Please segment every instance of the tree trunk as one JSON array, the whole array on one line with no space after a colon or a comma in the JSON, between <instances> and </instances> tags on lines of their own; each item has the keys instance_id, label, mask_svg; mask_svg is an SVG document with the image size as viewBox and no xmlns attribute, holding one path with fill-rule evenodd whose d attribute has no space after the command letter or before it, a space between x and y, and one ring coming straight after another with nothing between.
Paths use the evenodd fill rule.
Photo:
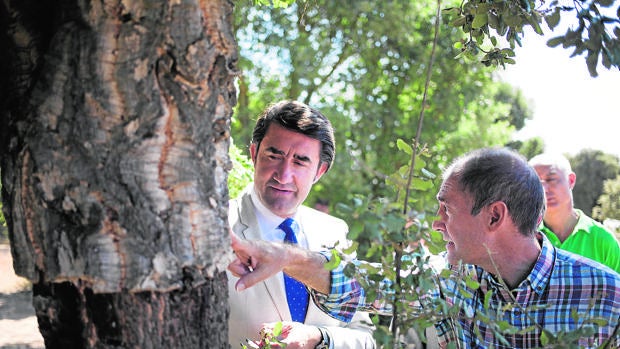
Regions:
<instances>
[{"instance_id":1,"label":"tree trunk","mask_svg":"<svg viewBox=\"0 0 620 349\"><path fill-rule=\"evenodd\" d=\"M234 77L237 64L237 46L231 31L232 2L224 0L61 1L7 0L0 4L0 166L2 173L4 212L8 224L15 271L33 282L34 306L47 348L227 348L227 294L225 268L230 258L227 216L228 196L226 181L228 169L229 124L235 99Z\"/></svg>"}]
</instances>

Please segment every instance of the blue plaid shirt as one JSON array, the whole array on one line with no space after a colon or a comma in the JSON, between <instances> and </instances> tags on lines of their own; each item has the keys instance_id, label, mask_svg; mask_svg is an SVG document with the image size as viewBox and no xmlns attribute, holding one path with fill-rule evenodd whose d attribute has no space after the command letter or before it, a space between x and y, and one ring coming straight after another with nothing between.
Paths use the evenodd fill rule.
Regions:
<instances>
[{"instance_id":1,"label":"blue plaid shirt","mask_svg":"<svg viewBox=\"0 0 620 349\"><path fill-rule=\"evenodd\" d=\"M572 332L569 336L576 336L580 348L620 348L620 274L592 260L553 247L547 238L539 234L542 251L531 273L515 290L509 290L492 275L478 267L468 265L453 271L452 278L441 278L442 284L431 298L442 297L449 305L459 307L458 315L447 318L436 324L440 347L445 348L450 342L456 348L541 348L560 332ZM343 266L331 271L332 283L329 296L312 291L314 302L328 314L343 321L350 321L356 309L391 314L389 306L374 303L367 304L365 293L357 281L346 277L343 272ZM476 288L469 287L462 277L467 274L480 285Z\"/></svg>"}]
</instances>

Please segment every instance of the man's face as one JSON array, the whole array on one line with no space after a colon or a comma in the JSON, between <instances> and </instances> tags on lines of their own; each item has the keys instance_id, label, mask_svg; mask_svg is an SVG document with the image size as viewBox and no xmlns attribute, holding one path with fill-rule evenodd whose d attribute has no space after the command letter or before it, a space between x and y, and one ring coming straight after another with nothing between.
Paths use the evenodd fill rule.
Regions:
<instances>
[{"instance_id":1,"label":"man's face","mask_svg":"<svg viewBox=\"0 0 620 349\"><path fill-rule=\"evenodd\" d=\"M275 214L281 217L291 217L306 198L312 186L327 170L327 164L320 162L321 142L300 133L291 131L275 123L270 125L258 149L255 143L251 145L250 150L255 172L254 177L254 185L261 202Z\"/></svg>"},{"instance_id":2,"label":"man's face","mask_svg":"<svg viewBox=\"0 0 620 349\"><path fill-rule=\"evenodd\" d=\"M536 165L534 168L540 180L545 192L546 204L547 206L545 216L552 215L561 207L565 207L570 206L572 209L572 193L571 191L575 182L575 175L572 173L567 174L565 173L555 166L549 165Z\"/></svg>"},{"instance_id":3,"label":"man's face","mask_svg":"<svg viewBox=\"0 0 620 349\"><path fill-rule=\"evenodd\" d=\"M459 260L465 263L480 265L485 265L489 258L489 254L485 246L485 226L483 223L482 213L472 217L471 211L473 206L473 198L459 189L457 182L453 179L449 178L443 182L437 197L439 202L438 219L434 221L432 226L434 230L441 232L445 241L447 241L446 245L448 262L452 264L458 264Z\"/></svg>"}]
</instances>

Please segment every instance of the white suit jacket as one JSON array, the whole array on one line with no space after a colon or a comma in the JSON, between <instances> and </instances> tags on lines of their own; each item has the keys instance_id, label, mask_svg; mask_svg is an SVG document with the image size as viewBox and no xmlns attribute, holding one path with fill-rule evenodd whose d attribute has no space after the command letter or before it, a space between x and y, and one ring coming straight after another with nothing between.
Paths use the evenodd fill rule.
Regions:
<instances>
[{"instance_id":1,"label":"white suit jacket","mask_svg":"<svg viewBox=\"0 0 620 349\"><path fill-rule=\"evenodd\" d=\"M268 322L291 321L284 285L283 276L281 272L262 282L241 292L235 291L235 283L239 280L228 271L229 299L230 310L229 321L229 342L232 349L241 348L241 344L246 344L245 339L258 340L261 324ZM373 327L367 313L357 312L351 323L341 322L322 312L310 299L305 324L325 327L331 336L333 348L337 349L358 348L375 348L372 336ZM297 215L307 239L310 250L325 250L324 246L332 247L338 240L345 244L348 227L344 221L319 211L300 205ZM255 212L255 208L247 189L240 197L230 202L229 213L229 223L234 232L240 237L250 240L261 239L261 233Z\"/></svg>"}]
</instances>

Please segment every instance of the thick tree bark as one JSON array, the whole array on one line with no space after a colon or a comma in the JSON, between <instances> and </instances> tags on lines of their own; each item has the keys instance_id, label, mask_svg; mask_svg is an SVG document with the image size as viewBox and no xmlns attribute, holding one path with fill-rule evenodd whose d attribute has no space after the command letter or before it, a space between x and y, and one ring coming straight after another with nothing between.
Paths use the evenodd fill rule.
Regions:
<instances>
[{"instance_id":1,"label":"thick tree bark","mask_svg":"<svg viewBox=\"0 0 620 349\"><path fill-rule=\"evenodd\" d=\"M0 96L0 167L2 171L4 212L8 222L15 272L33 281L34 303L42 333L48 348L82 347L91 348L168 348L227 347L227 295L224 269L231 255L227 230L227 186L229 122L235 100L234 77L238 53L231 29L232 2L224 0L61 1L7 0L0 5Z\"/></svg>"}]
</instances>

